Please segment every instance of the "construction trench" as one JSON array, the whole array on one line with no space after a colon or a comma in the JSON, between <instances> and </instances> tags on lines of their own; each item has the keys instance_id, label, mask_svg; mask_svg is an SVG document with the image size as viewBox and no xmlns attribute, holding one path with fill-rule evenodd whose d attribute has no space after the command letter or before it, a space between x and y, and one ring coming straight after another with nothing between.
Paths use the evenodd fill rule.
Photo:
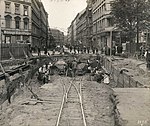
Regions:
<instances>
[{"instance_id":1,"label":"construction trench","mask_svg":"<svg viewBox=\"0 0 150 126\"><path fill-rule=\"evenodd\" d=\"M38 72L39 68L45 64L53 60L54 62L63 57L59 56L45 57L44 56L39 58L34 58L27 61L21 61L2 63L2 67L4 68L5 72L9 73L9 77L10 83L4 80L4 76L2 73L0 77L1 79L0 83L1 93L1 97L0 101L1 105L0 114L0 125L3 126L56 126L61 107L64 90L63 85L69 88L69 84L73 81L73 77L63 75L59 75L54 72L54 74L50 76L50 81L45 84L37 79L38 77ZM86 124L78 124L78 119L83 117L78 116L75 114L77 110L72 107L67 111L68 106L64 105L60 118L60 122L59 126L86 126L125 126L126 121L121 118L117 105L119 102L113 89L115 86L121 88L135 86L133 87L142 86L138 81L132 82L133 80L128 81L123 77L119 77L120 81L116 76L120 73L115 73L115 70L111 70L111 81L109 86L103 83L99 83L95 81L94 77L89 74L86 74L82 76L78 76L74 77L74 84L81 84L81 92L82 102ZM110 64L111 61L102 56L99 58L102 62L104 71L108 71L113 68L112 64ZM11 104L8 103L7 96L7 92L6 87L9 83L10 87L11 97ZM68 56L64 56L63 59L64 61L68 59ZM97 56L91 56L93 60ZM77 104L72 104L75 102L70 102L72 106ZM123 69L120 69L116 72L119 72ZM120 74L120 76L125 76L124 74ZM148 126L147 124L143 126Z\"/></svg>"}]
</instances>

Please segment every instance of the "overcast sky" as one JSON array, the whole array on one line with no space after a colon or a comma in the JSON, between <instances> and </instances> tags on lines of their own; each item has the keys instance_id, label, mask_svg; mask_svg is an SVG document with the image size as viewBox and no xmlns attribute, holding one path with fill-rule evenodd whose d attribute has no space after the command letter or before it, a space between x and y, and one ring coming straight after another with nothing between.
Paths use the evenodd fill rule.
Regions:
<instances>
[{"instance_id":1,"label":"overcast sky","mask_svg":"<svg viewBox=\"0 0 150 126\"><path fill-rule=\"evenodd\" d=\"M49 23L50 27L55 28L57 28L61 30L65 30L66 31L69 26L71 23L71 22L75 17L77 13L83 10L86 6L86 0L71 0L68 2L65 1L67 0L41 0L43 3L45 8L49 15Z\"/></svg>"}]
</instances>

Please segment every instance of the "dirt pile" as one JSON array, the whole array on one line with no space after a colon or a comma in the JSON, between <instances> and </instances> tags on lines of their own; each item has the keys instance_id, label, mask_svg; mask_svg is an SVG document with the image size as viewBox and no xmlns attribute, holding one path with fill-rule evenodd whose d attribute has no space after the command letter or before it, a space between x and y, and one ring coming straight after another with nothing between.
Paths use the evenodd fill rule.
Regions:
<instances>
[{"instance_id":1,"label":"dirt pile","mask_svg":"<svg viewBox=\"0 0 150 126\"><path fill-rule=\"evenodd\" d=\"M88 125L91 126L117 126L117 120L116 115L117 117L116 108L115 98L113 92L113 91L109 86L102 84L97 83L92 81L93 82L91 82L88 81L83 83L83 102L86 113L85 113L87 120Z\"/></svg>"}]
</instances>

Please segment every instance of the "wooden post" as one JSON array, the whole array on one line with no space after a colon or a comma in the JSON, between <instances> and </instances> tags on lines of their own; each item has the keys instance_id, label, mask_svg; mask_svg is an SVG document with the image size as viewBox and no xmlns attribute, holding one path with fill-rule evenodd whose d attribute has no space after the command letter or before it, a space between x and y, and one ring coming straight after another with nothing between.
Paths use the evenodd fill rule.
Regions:
<instances>
[{"instance_id":1,"label":"wooden post","mask_svg":"<svg viewBox=\"0 0 150 126\"><path fill-rule=\"evenodd\" d=\"M3 73L5 73L5 72L4 68L3 68L1 63L0 62L0 67Z\"/></svg>"},{"instance_id":2,"label":"wooden post","mask_svg":"<svg viewBox=\"0 0 150 126\"><path fill-rule=\"evenodd\" d=\"M124 74L122 74L123 78L123 89L125 87L124 82Z\"/></svg>"},{"instance_id":3,"label":"wooden post","mask_svg":"<svg viewBox=\"0 0 150 126\"><path fill-rule=\"evenodd\" d=\"M131 77L129 75L129 87L131 87Z\"/></svg>"}]
</instances>

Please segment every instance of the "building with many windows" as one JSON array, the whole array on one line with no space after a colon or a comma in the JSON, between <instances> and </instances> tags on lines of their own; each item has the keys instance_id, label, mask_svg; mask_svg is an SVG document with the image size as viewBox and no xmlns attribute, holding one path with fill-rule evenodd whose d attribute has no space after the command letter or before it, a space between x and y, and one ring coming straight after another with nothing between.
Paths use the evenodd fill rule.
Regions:
<instances>
[{"instance_id":1,"label":"building with many windows","mask_svg":"<svg viewBox=\"0 0 150 126\"><path fill-rule=\"evenodd\" d=\"M0 20L1 34L1 39L2 43L30 43L31 41L31 1L29 0L1 0L0 3L1 10L0 13Z\"/></svg>"},{"instance_id":2,"label":"building with many windows","mask_svg":"<svg viewBox=\"0 0 150 126\"><path fill-rule=\"evenodd\" d=\"M93 36L93 31L92 27L93 29L92 20L92 4L91 0L87 0L87 4L86 11L87 15L86 13L86 39L87 47L92 47L93 45L92 36L93 38L92 34Z\"/></svg>"},{"instance_id":3,"label":"building with many windows","mask_svg":"<svg viewBox=\"0 0 150 126\"><path fill-rule=\"evenodd\" d=\"M54 29L50 28L51 34L53 36L54 40L56 46L59 46L57 45L62 46L64 43L64 33L57 29Z\"/></svg>"},{"instance_id":4,"label":"building with many windows","mask_svg":"<svg viewBox=\"0 0 150 126\"><path fill-rule=\"evenodd\" d=\"M32 46L34 47L38 46L36 47L42 47L47 45L48 35L48 13L46 12L42 2L39 1L41 0L31 0L32 20Z\"/></svg>"},{"instance_id":5,"label":"building with many windows","mask_svg":"<svg viewBox=\"0 0 150 126\"><path fill-rule=\"evenodd\" d=\"M76 16L71 23L70 27L68 29L68 40L70 44L70 45L75 46L82 46L91 47L92 45L92 13L91 6L89 3L86 8L77 14Z\"/></svg>"},{"instance_id":6,"label":"building with many windows","mask_svg":"<svg viewBox=\"0 0 150 126\"><path fill-rule=\"evenodd\" d=\"M77 41L80 43L82 43L82 45L86 46L86 9L82 10L78 15L78 17L76 23L77 21L76 25L78 26L76 26L77 28L76 27L77 37Z\"/></svg>"},{"instance_id":7,"label":"building with many windows","mask_svg":"<svg viewBox=\"0 0 150 126\"><path fill-rule=\"evenodd\" d=\"M72 29L73 30L72 26L73 28L72 24L68 27L67 32L67 45L73 45L72 36L73 36L72 32L73 33Z\"/></svg>"},{"instance_id":8,"label":"building with many windows","mask_svg":"<svg viewBox=\"0 0 150 126\"><path fill-rule=\"evenodd\" d=\"M118 38L114 37L119 35L119 32L115 29L113 19L111 13L111 1L113 0L92 0L92 13L93 17L92 15L93 23L93 41L95 41L100 48L104 48L102 47L107 46L110 48L112 45L112 41L117 41L117 39Z\"/></svg>"}]
</instances>

